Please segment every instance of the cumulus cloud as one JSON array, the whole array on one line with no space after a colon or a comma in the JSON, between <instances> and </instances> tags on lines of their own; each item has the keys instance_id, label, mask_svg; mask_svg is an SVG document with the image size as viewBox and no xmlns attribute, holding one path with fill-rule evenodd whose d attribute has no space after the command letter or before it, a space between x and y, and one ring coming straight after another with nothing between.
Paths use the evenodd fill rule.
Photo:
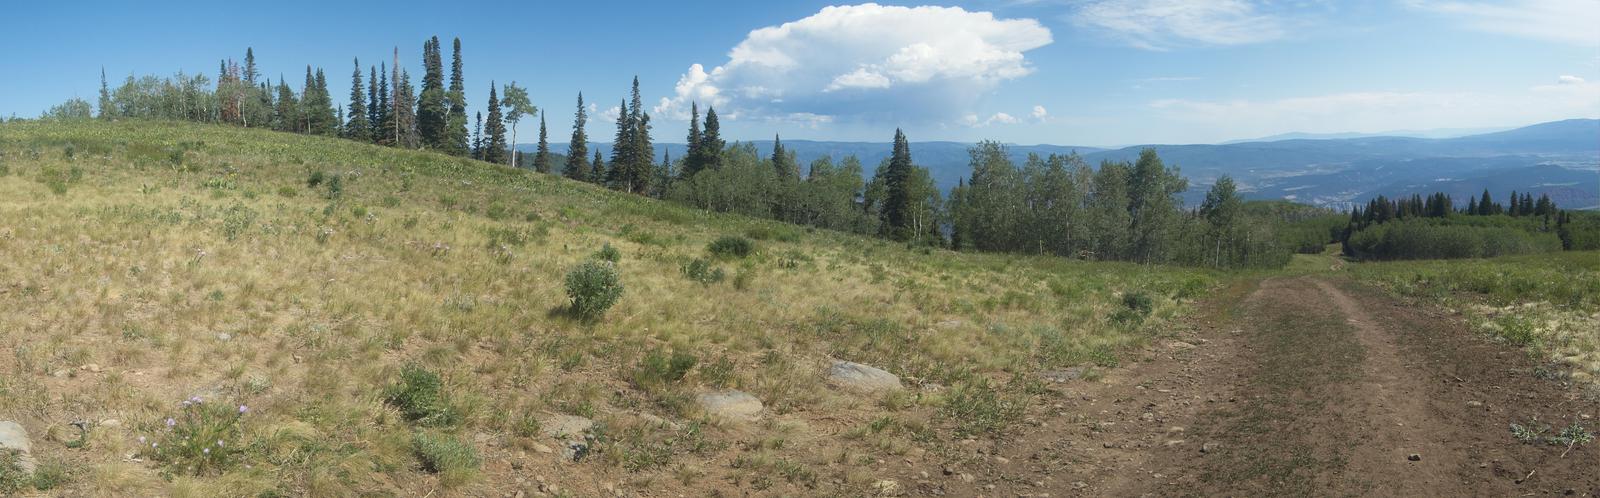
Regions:
<instances>
[{"instance_id":1,"label":"cumulus cloud","mask_svg":"<svg viewBox=\"0 0 1600 498\"><path fill-rule=\"evenodd\" d=\"M1600 1L1590 0L1516 0L1493 2L1473 1L1406 0L1406 4L1416 9L1438 13L1456 19L1471 29L1587 47L1600 47L1600 37L1597 33L1596 23L1600 20Z\"/></svg>"},{"instance_id":2,"label":"cumulus cloud","mask_svg":"<svg viewBox=\"0 0 1600 498\"><path fill-rule=\"evenodd\" d=\"M1400 128L1421 129L1474 126L1501 126L1600 115L1600 84L1586 82L1579 78L1559 78L1556 83L1533 86L1522 92L1491 94L1472 92L1358 92L1262 100L1206 100L1164 99L1150 102L1149 106L1167 119L1198 124L1234 135L1268 134L1291 130L1314 132L1380 131Z\"/></svg>"},{"instance_id":3,"label":"cumulus cloud","mask_svg":"<svg viewBox=\"0 0 1600 498\"><path fill-rule=\"evenodd\" d=\"M1047 109L1041 105L1036 105L1032 107L1031 115L1035 121L1044 122L1050 118Z\"/></svg>"},{"instance_id":4,"label":"cumulus cloud","mask_svg":"<svg viewBox=\"0 0 1600 498\"><path fill-rule=\"evenodd\" d=\"M1282 38L1286 33L1284 21L1277 16L1261 11L1254 2L1243 0L1094 0L1080 4L1072 16L1075 24L1107 32L1136 47L1153 50L1165 50L1185 44L1236 45L1264 42Z\"/></svg>"},{"instance_id":5,"label":"cumulus cloud","mask_svg":"<svg viewBox=\"0 0 1600 498\"><path fill-rule=\"evenodd\" d=\"M728 53L728 61L708 71L700 64L691 65L678 81L673 96L662 99L652 113L674 119L687 119L691 102L715 106L723 118L791 120L813 123L841 120L882 121L947 120L969 111L979 97L1004 81L1023 77L1033 72L1023 53L1052 43L1051 32L1033 19L998 19L990 12L971 12L958 7L902 7L870 4L826 7L814 15L795 21L754 30Z\"/></svg>"},{"instance_id":6,"label":"cumulus cloud","mask_svg":"<svg viewBox=\"0 0 1600 498\"><path fill-rule=\"evenodd\" d=\"M1020 122L1019 119L1005 112L997 112L985 119L980 119L977 114L969 114L965 115L961 118L960 123L966 126L977 128L985 127L998 124L1016 124ZM1037 110L1042 108L1036 106Z\"/></svg>"},{"instance_id":7,"label":"cumulus cloud","mask_svg":"<svg viewBox=\"0 0 1600 498\"><path fill-rule=\"evenodd\" d=\"M1584 79L1580 77L1572 75L1563 75L1558 77L1557 84L1568 85L1582 85L1586 83Z\"/></svg>"}]
</instances>

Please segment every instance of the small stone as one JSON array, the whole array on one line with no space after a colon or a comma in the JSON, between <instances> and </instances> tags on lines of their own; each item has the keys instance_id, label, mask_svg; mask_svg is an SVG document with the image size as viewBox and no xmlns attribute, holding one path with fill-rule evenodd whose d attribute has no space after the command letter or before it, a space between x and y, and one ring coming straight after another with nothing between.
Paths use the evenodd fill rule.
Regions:
<instances>
[{"instance_id":1,"label":"small stone","mask_svg":"<svg viewBox=\"0 0 1600 498\"><path fill-rule=\"evenodd\" d=\"M1167 429L1167 433L1172 434L1184 433L1186 430L1186 428L1179 426L1172 426Z\"/></svg>"},{"instance_id":2,"label":"small stone","mask_svg":"<svg viewBox=\"0 0 1600 498\"><path fill-rule=\"evenodd\" d=\"M1083 481L1076 481L1070 484L1075 489L1083 489L1088 487L1087 483Z\"/></svg>"},{"instance_id":3,"label":"small stone","mask_svg":"<svg viewBox=\"0 0 1600 498\"><path fill-rule=\"evenodd\" d=\"M100 422L101 426L109 428L116 428L122 425L121 421L117 419L107 419Z\"/></svg>"},{"instance_id":4,"label":"small stone","mask_svg":"<svg viewBox=\"0 0 1600 498\"><path fill-rule=\"evenodd\" d=\"M1473 408L1479 408L1484 406L1483 402L1474 400L1475 401L1468 401L1466 406Z\"/></svg>"},{"instance_id":5,"label":"small stone","mask_svg":"<svg viewBox=\"0 0 1600 498\"><path fill-rule=\"evenodd\" d=\"M885 479L877 481L873 484L874 491L880 496L899 496L903 491L900 485L897 481Z\"/></svg>"},{"instance_id":6,"label":"small stone","mask_svg":"<svg viewBox=\"0 0 1600 498\"><path fill-rule=\"evenodd\" d=\"M1109 449L1115 447L1114 443L1108 441L1102 443L1103 448Z\"/></svg>"},{"instance_id":7,"label":"small stone","mask_svg":"<svg viewBox=\"0 0 1600 498\"><path fill-rule=\"evenodd\" d=\"M994 461L998 464L1005 465L1010 463L1010 459L1005 457L995 456Z\"/></svg>"},{"instance_id":8,"label":"small stone","mask_svg":"<svg viewBox=\"0 0 1600 498\"><path fill-rule=\"evenodd\" d=\"M1178 446L1183 444L1186 442L1183 440L1169 440L1164 443L1164 445L1169 447Z\"/></svg>"},{"instance_id":9,"label":"small stone","mask_svg":"<svg viewBox=\"0 0 1600 498\"><path fill-rule=\"evenodd\" d=\"M966 473L961 473L958 477L961 481L967 483L971 483L975 481L976 477L970 474Z\"/></svg>"},{"instance_id":10,"label":"small stone","mask_svg":"<svg viewBox=\"0 0 1600 498\"><path fill-rule=\"evenodd\" d=\"M231 334L224 332L220 332L216 334L216 338L221 341L228 341L232 338Z\"/></svg>"},{"instance_id":11,"label":"small stone","mask_svg":"<svg viewBox=\"0 0 1600 498\"><path fill-rule=\"evenodd\" d=\"M1201 453L1210 453L1214 452L1220 448L1220 444L1212 442L1208 442L1203 444L1200 449Z\"/></svg>"},{"instance_id":12,"label":"small stone","mask_svg":"<svg viewBox=\"0 0 1600 498\"><path fill-rule=\"evenodd\" d=\"M1422 458L1420 454L1413 453L1408 456L1407 459L1414 462L1416 461L1420 461Z\"/></svg>"},{"instance_id":13,"label":"small stone","mask_svg":"<svg viewBox=\"0 0 1600 498\"><path fill-rule=\"evenodd\" d=\"M69 376L71 372L66 369L59 369L51 373L52 376L56 378L65 378Z\"/></svg>"},{"instance_id":14,"label":"small stone","mask_svg":"<svg viewBox=\"0 0 1600 498\"><path fill-rule=\"evenodd\" d=\"M555 452L552 448L544 444L540 443L532 443L531 447L535 452L543 454L549 454Z\"/></svg>"},{"instance_id":15,"label":"small stone","mask_svg":"<svg viewBox=\"0 0 1600 498\"><path fill-rule=\"evenodd\" d=\"M1044 380L1056 383L1064 383L1083 378L1089 371L1089 367L1071 367L1066 369L1040 372L1039 375Z\"/></svg>"},{"instance_id":16,"label":"small stone","mask_svg":"<svg viewBox=\"0 0 1600 498\"><path fill-rule=\"evenodd\" d=\"M1150 412L1144 412L1140 417L1141 420L1147 422L1151 422L1155 420L1154 414Z\"/></svg>"},{"instance_id":17,"label":"small stone","mask_svg":"<svg viewBox=\"0 0 1600 498\"><path fill-rule=\"evenodd\" d=\"M79 368L82 370L87 371L93 373L102 373L102 368L99 364L90 363L84 365Z\"/></svg>"}]
</instances>

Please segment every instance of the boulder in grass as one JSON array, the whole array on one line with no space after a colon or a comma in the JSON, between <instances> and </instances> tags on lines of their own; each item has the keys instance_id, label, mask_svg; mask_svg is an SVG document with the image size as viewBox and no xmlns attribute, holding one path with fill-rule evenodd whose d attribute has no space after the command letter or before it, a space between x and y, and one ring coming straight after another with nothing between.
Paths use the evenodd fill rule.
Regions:
<instances>
[{"instance_id":1,"label":"boulder in grass","mask_svg":"<svg viewBox=\"0 0 1600 498\"><path fill-rule=\"evenodd\" d=\"M762 402L757 398L747 393L735 390L728 390L701 394L698 398L698 403L711 417L740 422L753 422L759 420L764 408Z\"/></svg>"},{"instance_id":2,"label":"boulder in grass","mask_svg":"<svg viewBox=\"0 0 1600 498\"><path fill-rule=\"evenodd\" d=\"M15 452L17 457L17 464L24 474L31 474L35 468L31 453L31 444L25 429L18 423L10 421L0 421L0 452Z\"/></svg>"},{"instance_id":3,"label":"boulder in grass","mask_svg":"<svg viewBox=\"0 0 1600 498\"><path fill-rule=\"evenodd\" d=\"M835 361L828 371L828 381L835 386L860 392L870 393L902 389L899 377L884 370L863 364L845 361Z\"/></svg>"}]
</instances>

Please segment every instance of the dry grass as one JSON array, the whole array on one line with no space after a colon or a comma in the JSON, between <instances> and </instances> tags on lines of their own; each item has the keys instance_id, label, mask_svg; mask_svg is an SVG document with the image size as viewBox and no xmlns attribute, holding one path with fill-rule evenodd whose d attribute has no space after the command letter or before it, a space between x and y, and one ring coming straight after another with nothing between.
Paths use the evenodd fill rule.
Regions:
<instances>
[{"instance_id":1,"label":"dry grass","mask_svg":"<svg viewBox=\"0 0 1600 498\"><path fill-rule=\"evenodd\" d=\"M635 488L701 494L707 487L821 496L865 492L873 482L868 462L915 447L938 449L959 425L941 414L982 407L949 407L934 385L992 389L1001 399L1026 402L1030 396L1011 375L1075 364L1115 365L1117 353L1184 309L1181 302L1210 288L1216 276L1194 270L915 250L868 238L697 211L555 178L442 156L262 131L172 123L0 124L0 343L11 355L0 359L0 419L20 420L36 437L39 454L77 468L60 489L81 495L350 495L365 491L422 495L436 488L477 496L538 488L533 476L580 496ZM242 463L224 472L189 476L129 457L180 401L190 397L249 405ZM482 470L444 480L423 470L413 449L414 427L384 402L384 389L412 362L438 372L463 422L449 429L482 455ZM591 324L567 317L562 276L607 244L618 249L625 294L603 319ZM534 450L532 421L542 411L583 415L601 422L600 456L573 465ZM903 376L912 391L877 399L829 389L820 377L829 357L871 364ZM692 402L694 392L713 387L739 388L757 395L770 410L764 422L742 426L705 419ZM758 235L756 255L717 262L730 278L706 285L686 279L681 269L719 236ZM684 351L699 360L684 378L645 390L633 383L640 361L648 351ZM1125 292L1153 295L1156 309L1147 320L1113 322ZM77 419L91 422L85 445L69 449ZM676 428L640 421L644 413L668 419Z\"/></svg>"}]
</instances>

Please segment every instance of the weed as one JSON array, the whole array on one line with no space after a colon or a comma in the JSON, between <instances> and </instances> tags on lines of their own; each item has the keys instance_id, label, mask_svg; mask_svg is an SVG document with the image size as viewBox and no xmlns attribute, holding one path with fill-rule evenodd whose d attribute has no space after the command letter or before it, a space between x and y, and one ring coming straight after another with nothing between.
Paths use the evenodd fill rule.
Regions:
<instances>
[{"instance_id":1,"label":"weed","mask_svg":"<svg viewBox=\"0 0 1600 498\"><path fill-rule=\"evenodd\" d=\"M594 255L594 259L615 263L619 262L621 258L621 252L607 242Z\"/></svg>"},{"instance_id":2,"label":"weed","mask_svg":"<svg viewBox=\"0 0 1600 498\"><path fill-rule=\"evenodd\" d=\"M206 402L198 396L183 401L177 415L165 418L153 436L140 436L141 453L152 460L162 463L169 472L192 475L207 475L225 472L236 463L235 458L242 448L240 441L241 431L239 425L249 411L246 406Z\"/></svg>"},{"instance_id":3,"label":"weed","mask_svg":"<svg viewBox=\"0 0 1600 498\"><path fill-rule=\"evenodd\" d=\"M955 422L957 435L998 434L1023 414L1023 403L1001 393L985 379L980 379L964 382L952 388L946 399L942 412L945 417Z\"/></svg>"},{"instance_id":4,"label":"weed","mask_svg":"<svg viewBox=\"0 0 1600 498\"><path fill-rule=\"evenodd\" d=\"M326 180L327 176L323 171L318 170L310 173L306 181L307 187L314 189L318 187Z\"/></svg>"},{"instance_id":5,"label":"weed","mask_svg":"<svg viewBox=\"0 0 1600 498\"><path fill-rule=\"evenodd\" d=\"M706 285L708 285L720 282L725 278L725 273L723 269L719 267L712 267L708 261L702 259L696 258L683 266L682 273L690 280Z\"/></svg>"},{"instance_id":6,"label":"weed","mask_svg":"<svg viewBox=\"0 0 1600 498\"><path fill-rule=\"evenodd\" d=\"M569 272L566 277L566 291L571 303L570 309L573 315L584 320L595 320L599 318L620 299L624 289L614 265L608 262L599 262L591 261L582 263Z\"/></svg>"},{"instance_id":7,"label":"weed","mask_svg":"<svg viewBox=\"0 0 1600 498\"><path fill-rule=\"evenodd\" d=\"M755 251L755 246L752 241L743 237L735 236L724 236L717 239L708 245L707 251L714 256L721 258L745 258Z\"/></svg>"},{"instance_id":8,"label":"weed","mask_svg":"<svg viewBox=\"0 0 1600 498\"><path fill-rule=\"evenodd\" d=\"M24 472L21 466L20 451L9 449L0 449L0 495L9 496L19 492L30 483L29 475Z\"/></svg>"},{"instance_id":9,"label":"weed","mask_svg":"<svg viewBox=\"0 0 1600 498\"><path fill-rule=\"evenodd\" d=\"M400 410L402 414L407 420L422 426L437 427L452 427L459 423L462 417L445 392L442 380L437 374L419 365L409 364L402 368L399 382L390 386L385 393L386 402Z\"/></svg>"},{"instance_id":10,"label":"weed","mask_svg":"<svg viewBox=\"0 0 1600 498\"><path fill-rule=\"evenodd\" d=\"M648 353L640 363L633 376L633 381L636 386L647 389L654 389L681 381L696 364L698 360L694 355L675 350L671 355L667 355L657 350Z\"/></svg>"}]
</instances>

